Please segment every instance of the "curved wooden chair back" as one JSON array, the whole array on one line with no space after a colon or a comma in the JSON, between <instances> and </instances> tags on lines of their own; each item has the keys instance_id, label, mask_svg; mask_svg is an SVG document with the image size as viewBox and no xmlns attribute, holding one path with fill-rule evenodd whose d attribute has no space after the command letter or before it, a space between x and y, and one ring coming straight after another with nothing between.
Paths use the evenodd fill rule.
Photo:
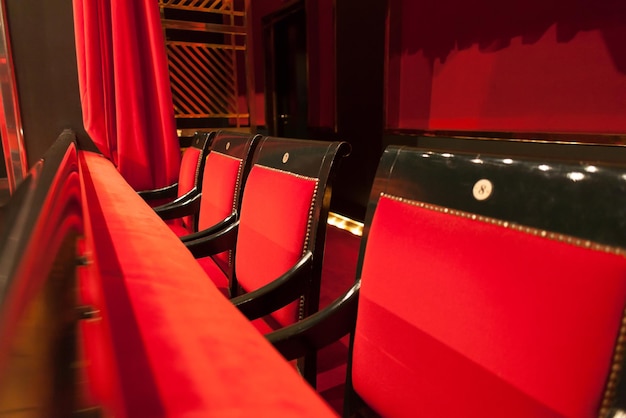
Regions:
<instances>
[{"instance_id":1,"label":"curved wooden chair back","mask_svg":"<svg viewBox=\"0 0 626 418\"><path fill-rule=\"evenodd\" d=\"M238 285L245 293L264 287L290 270L306 257L310 257L310 279L303 290L301 299L270 315L271 328L287 325L318 310L319 304L319 290L327 220L332 190L332 183L338 161L349 153L349 144L342 142L331 142L265 137L260 142L253 159L253 164L245 186L235 256L235 274Z\"/></svg>"},{"instance_id":2,"label":"curved wooden chair back","mask_svg":"<svg viewBox=\"0 0 626 418\"><path fill-rule=\"evenodd\" d=\"M150 190L144 190L137 192L140 196L155 208L158 213L163 206L175 205L185 201L199 194L202 186L202 175L204 168L205 158L209 151L214 136L214 132L196 132L189 147L184 150L182 156L179 171L178 181L174 184L163 188ZM191 232L194 228L195 216L186 216L179 219L169 221L169 223L179 226Z\"/></svg>"},{"instance_id":3,"label":"curved wooden chair back","mask_svg":"<svg viewBox=\"0 0 626 418\"><path fill-rule=\"evenodd\" d=\"M438 415L442 413L468 417L581 417L604 416L612 408L624 402L622 371L626 294L626 169L621 168L540 160L441 152L405 147L390 147L384 152L372 190L359 273L361 285L352 352L350 376L354 392L372 409L383 416Z\"/></svg>"},{"instance_id":4,"label":"curved wooden chair back","mask_svg":"<svg viewBox=\"0 0 626 418\"><path fill-rule=\"evenodd\" d=\"M207 155L203 177L202 193L198 218L198 231L203 231L218 225L229 218L235 221L239 215L244 186L251 165L253 152L261 136L257 135L223 131L218 131L211 147L211 152ZM213 259L225 273L230 274L232 267L232 254L229 250L212 256Z\"/></svg>"}]
</instances>

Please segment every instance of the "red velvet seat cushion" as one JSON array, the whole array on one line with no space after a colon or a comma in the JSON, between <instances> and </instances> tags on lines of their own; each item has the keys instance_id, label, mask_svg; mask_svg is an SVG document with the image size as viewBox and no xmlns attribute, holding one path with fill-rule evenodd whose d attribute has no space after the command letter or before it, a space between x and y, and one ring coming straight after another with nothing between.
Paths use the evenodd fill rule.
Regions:
<instances>
[{"instance_id":1,"label":"red velvet seat cushion","mask_svg":"<svg viewBox=\"0 0 626 418\"><path fill-rule=\"evenodd\" d=\"M309 232L309 220L312 215L311 210L318 183L317 179L309 178L261 166L254 166L249 174L242 204L235 265L238 282L247 291L258 289L288 271L303 254ZM298 303L295 302L272 315L282 326L293 322L296 318Z\"/></svg>"},{"instance_id":2,"label":"red velvet seat cushion","mask_svg":"<svg viewBox=\"0 0 626 418\"><path fill-rule=\"evenodd\" d=\"M230 297L229 290L230 281L228 277L225 273L215 261L211 256L204 257L198 258L196 260L205 272L210 279L215 285L221 293L227 297Z\"/></svg>"},{"instance_id":3,"label":"red velvet seat cushion","mask_svg":"<svg viewBox=\"0 0 626 418\"><path fill-rule=\"evenodd\" d=\"M172 219L164 221L176 235L180 237L190 234L192 231L190 229L183 225L181 219Z\"/></svg>"},{"instance_id":4,"label":"red velvet seat cushion","mask_svg":"<svg viewBox=\"0 0 626 418\"><path fill-rule=\"evenodd\" d=\"M354 352L353 374L355 390L377 411L385 416L438 416L442 414L467 417L589 417L598 415L626 300L626 259L621 255L524 232L517 229L428 208L382 196L371 227L363 270Z\"/></svg>"}]
</instances>

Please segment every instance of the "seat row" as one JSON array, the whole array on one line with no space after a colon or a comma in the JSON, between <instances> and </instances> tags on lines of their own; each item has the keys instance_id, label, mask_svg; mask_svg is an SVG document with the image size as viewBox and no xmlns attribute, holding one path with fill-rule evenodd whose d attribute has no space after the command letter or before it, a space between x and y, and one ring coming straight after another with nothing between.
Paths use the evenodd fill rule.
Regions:
<instances>
[{"instance_id":1,"label":"seat row","mask_svg":"<svg viewBox=\"0 0 626 418\"><path fill-rule=\"evenodd\" d=\"M255 325L264 334L293 323L317 311L319 307L320 286L326 230L333 181L341 160L349 154L350 146L346 143L289 139L225 131L196 133L191 146L183 155L177 199L154 208L194 255L212 281ZM300 358L300 370L311 384L315 385L316 372L315 355ZM154 191L141 191L140 196L149 201L151 197L162 197Z\"/></svg>"},{"instance_id":2,"label":"seat row","mask_svg":"<svg viewBox=\"0 0 626 418\"><path fill-rule=\"evenodd\" d=\"M348 417L366 408L384 416L439 416L442 409L459 416L557 416L580 417L617 415L626 400L622 377L626 290L626 168L592 161L570 163L554 159L468 153L390 146L382 156L370 196L355 283L342 297L320 312L311 309L297 315L293 326L287 320L274 325L267 337L287 359L314 358L315 351L346 334L351 334L346 410ZM253 289L240 282L237 263L263 264L253 251L235 257L234 271L229 278L231 297ZM180 202L157 209L163 214L190 215L176 210L186 204ZM247 208L244 196L241 218L264 204L260 198ZM269 201L288 203L268 192L271 182L259 188ZM314 367L305 373L305 378L315 385ZM215 188L209 174L201 190ZM219 201L214 192L199 198ZM290 200L298 195L294 190L284 189ZM213 141L228 138L230 134L218 133ZM204 174L215 172L205 165Z\"/></svg>"},{"instance_id":3,"label":"seat row","mask_svg":"<svg viewBox=\"0 0 626 418\"><path fill-rule=\"evenodd\" d=\"M570 164L544 158L512 158L508 155L483 155L442 152L411 147L389 147L382 156L371 193L355 284L342 297L318 314L315 307L290 318L263 331L287 359L306 358L305 378L315 386L315 351L346 334L351 334L346 411L348 417L365 408L385 416L438 415L451 391L458 400L446 409L460 416L605 416L620 409L626 396L618 388L621 377L624 310L626 306L625 228L626 178L624 169L590 162ZM186 204L182 201L156 209L165 217L195 213L177 211ZM228 279L231 297L239 294L236 265ZM215 187L210 178L215 169L205 165L202 191ZM236 258L234 262L260 264L254 252ZM219 133L212 140L231 141L231 134ZM216 194L209 192L201 200L220 201ZM314 286L319 295L319 270ZM288 191L290 199L298 194ZM237 217L237 208L229 216ZM244 293L252 289L242 285Z\"/></svg>"}]
</instances>

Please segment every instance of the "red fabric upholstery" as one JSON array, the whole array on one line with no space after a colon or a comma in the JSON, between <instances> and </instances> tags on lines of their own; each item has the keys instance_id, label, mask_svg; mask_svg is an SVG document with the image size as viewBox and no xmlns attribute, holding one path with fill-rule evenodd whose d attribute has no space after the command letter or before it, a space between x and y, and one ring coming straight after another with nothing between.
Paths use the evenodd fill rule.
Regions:
<instances>
[{"instance_id":1,"label":"red fabric upholstery","mask_svg":"<svg viewBox=\"0 0 626 418\"><path fill-rule=\"evenodd\" d=\"M239 186L237 184L238 174L241 169L242 164L242 160L214 151L209 154L206 159L202 191L202 197L199 216L199 229L202 230L215 224L225 218L233 212L235 194Z\"/></svg>"},{"instance_id":2,"label":"red fabric upholstery","mask_svg":"<svg viewBox=\"0 0 626 418\"><path fill-rule=\"evenodd\" d=\"M177 195L179 197L190 191L194 187L199 164L199 159L201 156L201 150L194 147L189 147L184 152L182 157L178 183L178 190Z\"/></svg>"},{"instance_id":3,"label":"red fabric upholstery","mask_svg":"<svg viewBox=\"0 0 626 418\"><path fill-rule=\"evenodd\" d=\"M433 2L427 5L420 1L400 0L389 3L389 61L386 80L387 126L391 129L499 131L510 132L542 132L623 133L626 129L624 115L626 90L625 62L621 47L626 39L626 12L620 2L610 2L595 6L563 0L553 0L547 8L545 2L535 0L508 4L505 11L493 6L492 2L481 2L470 7L463 1Z\"/></svg>"},{"instance_id":4,"label":"red fabric upholstery","mask_svg":"<svg viewBox=\"0 0 626 418\"><path fill-rule=\"evenodd\" d=\"M100 263L94 255L95 251L94 235L91 227L92 223L89 209L85 210L83 215L85 227L85 236L80 254L87 254L89 258L89 264L77 268L78 291L80 303L86 306L90 306L96 311L101 312L96 320L83 320L78 323L81 336L79 350L81 357L86 359L85 376L85 394L88 405L99 405L103 403L105 408L114 411L124 411L124 402L122 392L117 384L120 380L117 367L111 367L115 362L113 342L103 288L103 282L100 273ZM85 182L85 177L81 174L82 201L84 208L88 208L89 204L87 197Z\"/></svg>"},{"instance_id":5,"label":"red fabric upholstery","mask_svg":"<svg viewBox=\"0 0 626 418\"><path fill-rule=\"evenodd\" d=\"M238 283L247 291L259 288L288 271L303 254L308 234L308 225L312 201L317 189L317 179L308 178L260 166L254 166L249 175L243 197L237 245L235 266ZM293 323L296 318L297 301L271 315L282 325Z\"/></svg>"},{"instance_id":6,"label":"red fabric upholstery","mask_svg":"<svg viewBox=\"0 0 626 418\"><path fill-rule=\"evenodd\" d=\"M295 416L322 417L335 415L232 304L214 286L185 247L144 201L116 173L115 168L104 158L84 151L81 155L81 165L93 234L94 255L100 270L104 309L102 318L110 324L110 336L115 363L108 365L120 380L116 383L122 395L123 407L119 410L106 399L102 399L105 415L138 417L175 416ZM104 379L115 378L109 375L94 376ZM87 342L85 346L94 347L95 342Z\"/></svg>"},{"instance_id":7,"label":"red fabric upholstery","mask_svg":"<svg viewBox=\"0 0 626 418\"><path fill-rule=\"evenodd\" d=\"M182 159L179 173L177 197L179 197L192 190L195 185L201 156L202 156L202 151L194 147L190 147L185 150ZM186 216L181 219L182 225L187 229L187 233L193 232L193 216Z\"/></svg>"},{"instance_id":8,"label":"red fabric upholstery","mask_svg":"<svg viewBox=\"0 0 626 418\"><path fill-rule=\"evenodd\" d=\"M166 223L175 234L180 237L187 235L191 232L188 228L183 225L181 219L171 219L165 221Z\"/></svg>"},{"instance_id":9,"label":"red fabric upholstery","mask_svg":"<svg viewBox=\"0 0 626 418\"><path fill-rule=\"evenodd\" d=\"M166 186L175 182L178 174L180 161L180 148L176 132L163 30L158 5L152 0L129 1L125 0L94 1L88 0L73 0L74 28L76 43L77 67L84 126L99 150L111 160L135 190L147 190Z\"/></svg>"},{"instance_id":10,"label":"red fabric upholstery","mask_svg":"<svg viewBox=\"0 0 626 418\"><path fill-rule=\"evenodd\" d=\"M5 416L28 414L39 415L51 415L52 404L59 405L58 398L48 398L58 387L52 386L66 380L53 378L66 364L67 356L59 356L57 350L72 325L73 293L64 293L72 290L71 270L73 266L72 242L84 233L81 203L81 190L77 164L76 146L60 136L56 143L66 144L67 148L59 147L56 152L45 154L44 159L34 162L20 187L12 196L17 202L5 202L3 209L3 222L12 219L11 223L2 225L4 235L0 248L2 268L0 289L0 415ZM16 210L20 214L13 219L6 216L8 210ZM54 175L47 184L47 175ZM18 203L18 207L10 208L14 203ZM16 248L15 243L24 242Z\"/></svg>"},{"instance_id":11,"label":"red fabric upholstery","mask_svg":"<svg viewBox=\"0 0 626 418\"><path fill-rule=\"evenodd\" d=\"M626 260L623 256L573 245L497 225L423 208L382 196L370 229L364 265L354 348L353 376L355 389L376 411L385 416L437 416L444 415L470 417L586 417L597 416L626 299Z\"/></svg>"},{"instance_id":12,"label":"red fabric upholstery","mask_svg":"<svg viewBox=\"0 0 626 418\"><path fill-rule=\"evenodd\" d=\"M216 224L230 215L234 210L237 193L240 186L237 183L243 163L241 159L237 158L213 151L207 157L205 165L202 193L199 215L199 221L198 230L203 230ZM223 252L212 257L225 272L227 270L229 262L229 252Z\"/></svg>"},{"instance_id":13,"label":"red fabric upholstery","mask_svg":"<svg viewBox=\"0 0 626 418\"><path fill-rule=\"evenodd\" d=\"M215 261L212 256L197 258L196 260L202 268L207 275L215 285L221 293L225 295L226 297L230 297L230 291L229 293L230 286L230 282L229 278L224 271Z\"/></svg>"}]
</instances>

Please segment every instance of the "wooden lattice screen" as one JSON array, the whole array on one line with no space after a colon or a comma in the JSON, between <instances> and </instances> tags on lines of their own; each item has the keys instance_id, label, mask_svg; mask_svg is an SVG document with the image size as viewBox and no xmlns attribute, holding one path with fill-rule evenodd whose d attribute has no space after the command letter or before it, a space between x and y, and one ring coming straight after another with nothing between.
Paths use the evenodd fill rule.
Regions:
<instances>
[{"instance_id":1,"label":"wooden lattice screen","mask_svg":"<svg viewBox=\"0 0 626 418\"><path fill-rule=\"evenodd\" d=\"M249 117L245 82L246 24L245 10L237 10L235 1L207 0L159 0L163 26L166 36L166 44L175 115L178 128L192 128L234 126L238 127L249 125Z\"/></svg>"}]
</instances>

